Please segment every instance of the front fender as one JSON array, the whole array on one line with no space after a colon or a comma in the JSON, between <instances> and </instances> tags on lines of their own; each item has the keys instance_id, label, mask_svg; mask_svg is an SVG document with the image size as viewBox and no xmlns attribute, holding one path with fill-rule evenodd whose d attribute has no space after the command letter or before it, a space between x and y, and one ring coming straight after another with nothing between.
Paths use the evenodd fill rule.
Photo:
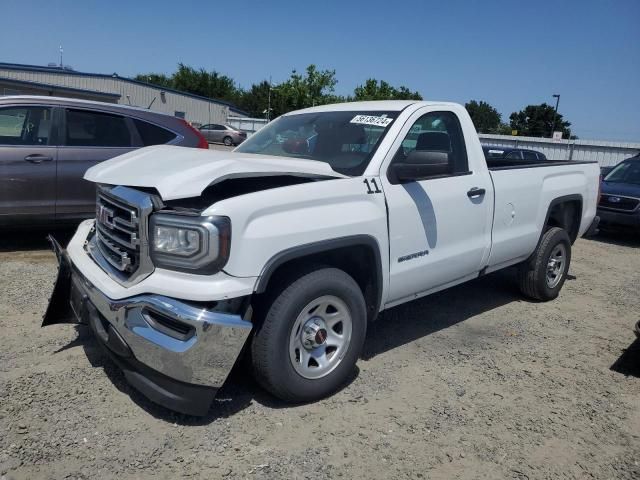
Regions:
<instances>
[{"instance_id":1,"label":"front fender","mask_svg":"<svg viewBox=\"0 0 640 480\"><path fill-rule=\"evenodd\" d=\"M382 191L369 193L362 177L319 181L257 192L220 201L204 211L202 215L224 215L230 217L232 222L232 239L229 259L224 269L226 273L238 277L256 277L262 275L269 262L277 255L297 247L350 237L364 235L373 238L378 245L383 272L388 266L388 236L385 199Z\"/></svg>"}]
</instances>

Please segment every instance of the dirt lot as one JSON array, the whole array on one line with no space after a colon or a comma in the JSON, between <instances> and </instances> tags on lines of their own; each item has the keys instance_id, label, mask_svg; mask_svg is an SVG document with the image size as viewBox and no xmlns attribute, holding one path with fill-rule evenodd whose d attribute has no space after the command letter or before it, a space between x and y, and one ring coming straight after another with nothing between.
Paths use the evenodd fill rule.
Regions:
<instances>
[{"instance_id":1,"label":"dirt lot","mask_svg":"<svg viewBox=\"0 0 640 480\"><path fill-rule=\"evenodd\" d=\"M365 354L351 383L331 398L313 404L286 406L261 391L243 368L236 369L206 419L196 419L174 414L154 405L128 387L119 371L101 352L86 328L67 325L38 328L55 273L54 256L45 249L39 233L4 236L0 244L0 323L3 344L0 350L0 479L123 478L372 478L509 478L513 479L600 478L640 478L640 347L630 328L640 316L640 239L610 236L576 242L570 276L559 299L550 303L531 303L520 298L509 272L496 274L390 311L369 329Z\"/></svg>"}]
</instances>

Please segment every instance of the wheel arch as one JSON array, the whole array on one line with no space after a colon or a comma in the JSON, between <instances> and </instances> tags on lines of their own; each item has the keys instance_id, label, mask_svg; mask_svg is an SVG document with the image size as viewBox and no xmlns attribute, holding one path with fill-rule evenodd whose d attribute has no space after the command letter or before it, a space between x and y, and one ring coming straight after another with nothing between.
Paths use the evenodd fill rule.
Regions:
<instances>
[{"instance_id":1,"label":"wheel arch","mask_svg":"<svg viewBox=\"0 0 640 480\"><path fill-rule=\"evenodd\" d=\"M572 244L576 241L579 231L582 217L583 205L583 198L581 194L574 194L554 198L548 206L540 237L539 243L547 227L551 227L555 226L560 227L566 230L568 234Z\"/></svg>"},{"instance_id":2,"label":"wheel arch","mask_svg":"<svg viewBox=\"0 0 640 480\"><path fill-rule=\"evenodd\" d=\"M254 293L263 295L269 287L288 274L310 265L321 265L332 266L343 270L354 278L362 290L367 306L367 314L368 320L374 320L380 310L383 288L383 279L382 262L379 244L373 236L367 235L355 235L333 239L329 239L293 247L280 252L269 259L262 270L255 288Z\"/></svg>"}]
</instances>

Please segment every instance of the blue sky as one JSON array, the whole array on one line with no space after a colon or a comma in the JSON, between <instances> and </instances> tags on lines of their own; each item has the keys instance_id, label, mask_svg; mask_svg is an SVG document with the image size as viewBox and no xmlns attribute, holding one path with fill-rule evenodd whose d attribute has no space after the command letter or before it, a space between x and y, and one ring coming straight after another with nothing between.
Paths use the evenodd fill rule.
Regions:
<instances>
[{"instance_id":1,"label":"blue sky","mask_svg":"<svg viewBox=\"0 0 640 480\"><path fill-rule=\"evenodd\" d=\"M573 125L573 131L582 138L640 141L640 0L494 1L436 0L426 1L252 1L129 1L3 0L1 10L0 61L43 65L58 61L58 45L64 46L64 62L81 71L109 73L132 76L140 72L172 72L178 62L215 70L233 77L243 87L272 75L274 82L286 79L293 68L301 70L311 63L337 71L337 93L349 93L370 76L419 91L426 99L465 102L471 99L485 100L495 106L507 121L510 113L528 104L553 103L552 93L561 93L560 111Z\"/></svg>"}]
</instances>

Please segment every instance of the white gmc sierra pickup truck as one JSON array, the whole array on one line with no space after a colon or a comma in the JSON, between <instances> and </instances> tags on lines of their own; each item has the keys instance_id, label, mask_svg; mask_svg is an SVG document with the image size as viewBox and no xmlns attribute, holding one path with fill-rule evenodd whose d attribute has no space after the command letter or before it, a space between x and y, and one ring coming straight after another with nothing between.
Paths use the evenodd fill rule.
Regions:
<instances>
[{"instance_id":1,"label":"white gmc sierra pickup truck","mask_svg":"<svg viewBox=\"0 0 640 480\"><path fill-rule=\"evenodd\" d=\"M153 401L174 410L196 415L206 414L216 392L241 354L249 355L257 381L276 396L288 401L310 401L330 394L346 382L361 352L367 326L381 311L505 267L516 266L523 295L541 301L556 299L568 273L573 241L597 226L596 205L599 192L599 169L596 163L568 161L487 161L470 117L461 105L438 102L388 101L328 105L290 113L271 122L230 153L165 146L149 147L126 154L91 168L84 178L97 184L97 219L83 222L65 250L51 239L60 263L58 279L43 323L86 322L124 372L129 382Z\"/></svg>"}]
</instances>

